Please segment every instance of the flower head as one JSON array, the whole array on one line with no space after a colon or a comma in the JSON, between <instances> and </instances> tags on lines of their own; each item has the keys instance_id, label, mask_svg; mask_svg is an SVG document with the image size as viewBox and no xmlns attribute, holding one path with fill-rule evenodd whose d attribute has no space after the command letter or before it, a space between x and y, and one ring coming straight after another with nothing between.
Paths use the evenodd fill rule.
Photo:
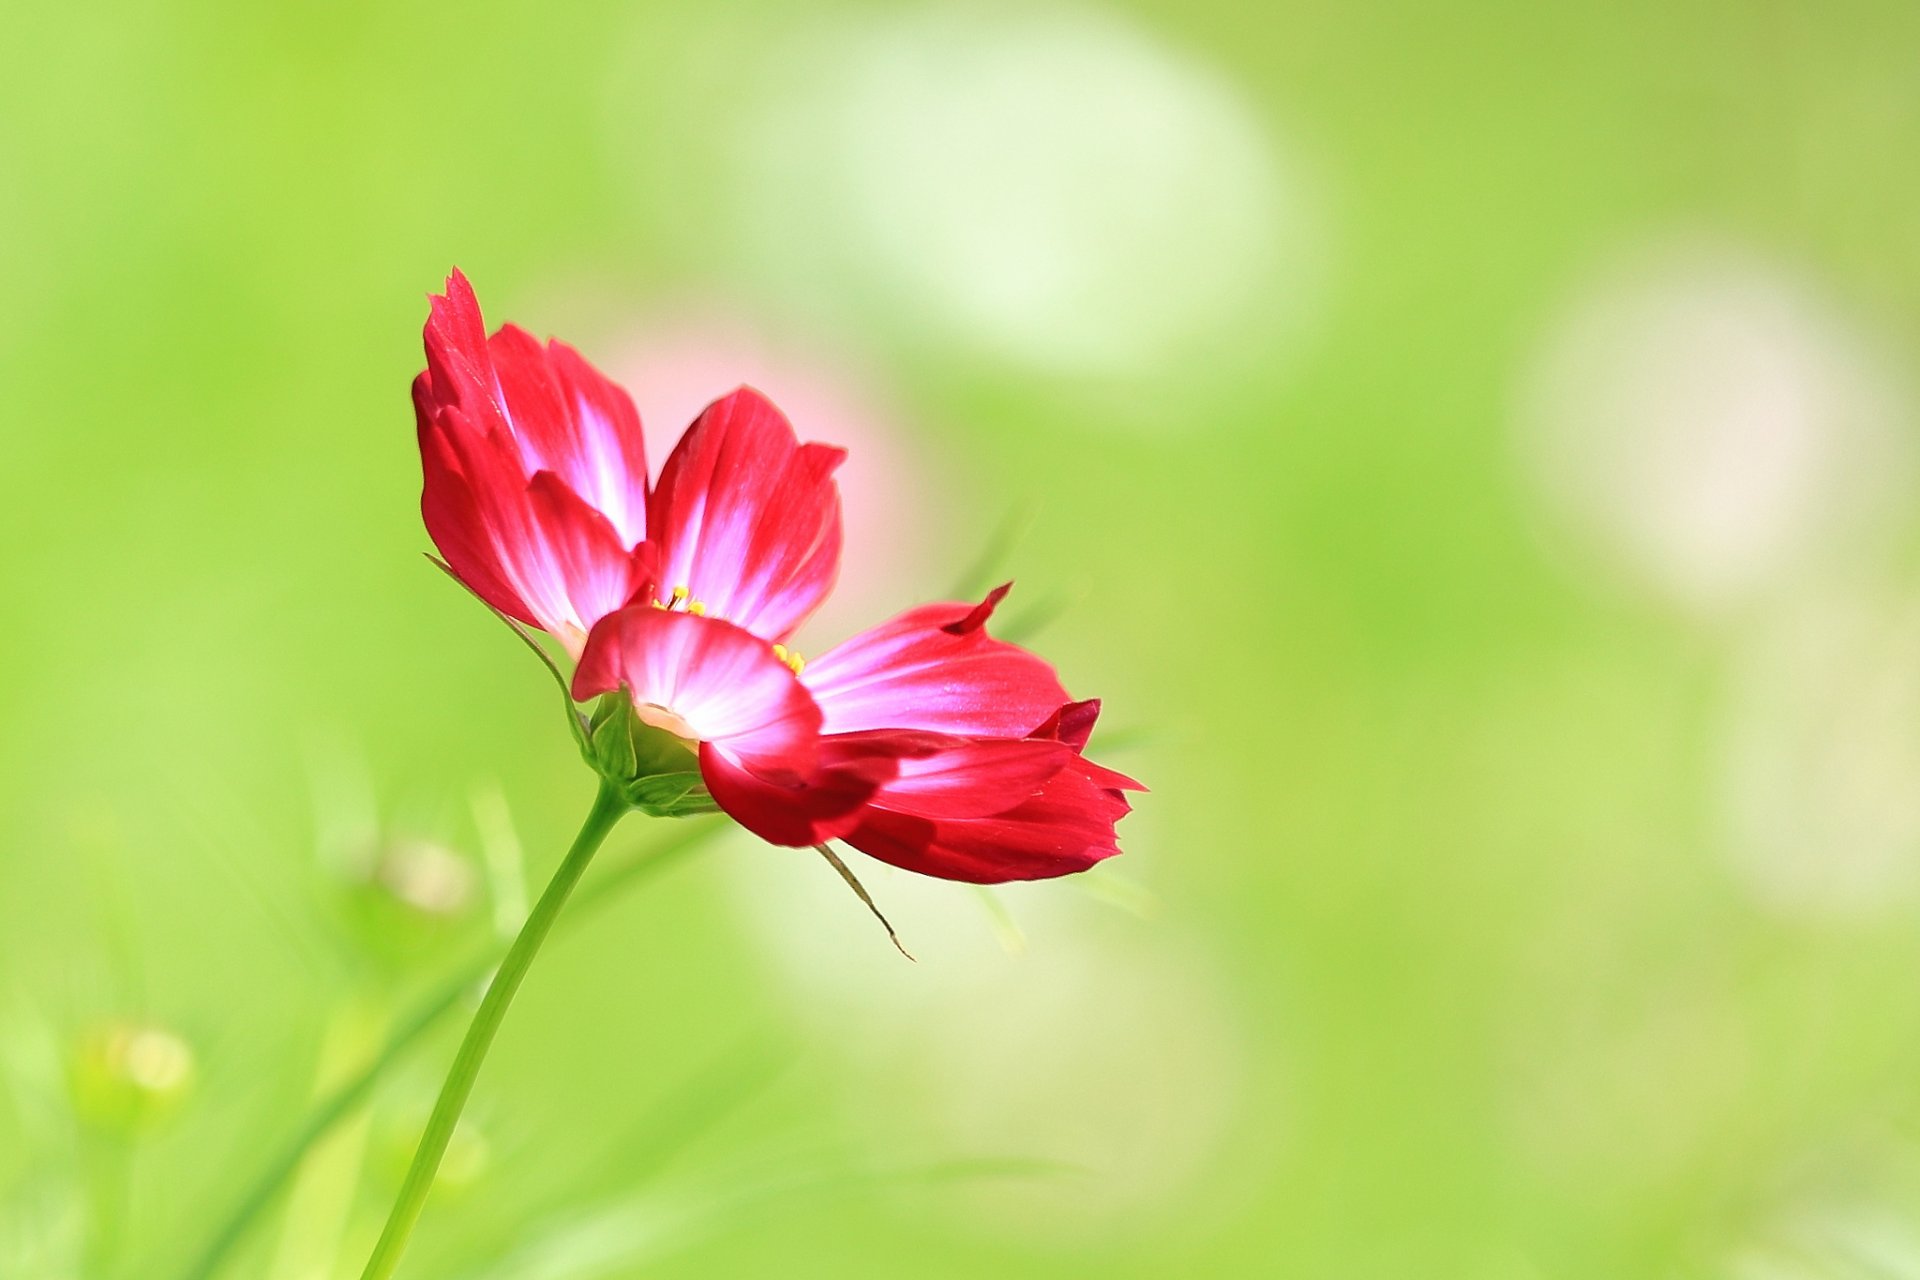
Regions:
<instances>
[{"instance_id":1,"label":"flower head","mask_svg":"<svg viewBox=\"0 0 1920 1280\"><path fill-rule=\"evenodd\" d=\"M742 387L702 411L650 482L638 416L626 394L569 347L506 325L488 337L469 283L455 271L425 326L428 367L414 382L428 530L453 573L501 614L551 633L576 661L570 691L580 702L616 694L634 722L683 745L711 802L773 844L804 846L837 839L908 870L976 883L1041 878L1080 870L1118 851L1113 830L1139 783L1084 758L1099 704L1071 699L1050 664L986 631L1006 586L979 602L921 605L806 661L787 644L835 581L841 546L841 505L833 475L845 452L800 440L782 414L758 392Z\"/></svg>"}]
</instances>

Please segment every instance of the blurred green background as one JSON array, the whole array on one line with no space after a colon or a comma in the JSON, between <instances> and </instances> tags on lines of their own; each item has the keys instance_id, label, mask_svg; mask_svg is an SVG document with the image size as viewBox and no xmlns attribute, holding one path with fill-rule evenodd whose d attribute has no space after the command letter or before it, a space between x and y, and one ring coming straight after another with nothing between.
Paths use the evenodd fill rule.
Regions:
<instances>
[{"instance_id":1,"label":"blurred green background","mask_svg":"<svg viewBox=\"0 0 1920 1280\"><path fill-rule=\"evenodd\" d=\"M984 556L1021 584L1005 616L1106 707L1104 756L1154 787L1122 830L1128 854L1079 881L980 892L861 866L922 963L909 967L819 863L727 833L579 917L541 958L500 1040L403 1275L463 1280L646 1276L1798 1277L1920 1277L1920 621L1910 358L1920 346L1920 9L1891 3L881 5L105 3L12 8L0 87L0 586L13 617L0 649L0 1277L179 1276L313 1105L514 918L518 885L541 883L591 795L542 672L424 559L409 403L427 294L459 263L490 315L567 338L635 392L656 458L703 400L752 380L814 437L853 446L843 587L804 648L955 587ZM302 1280L358 1274L465 1007L405 1054L230 1255L227 1275ZM680 832L629 820L598 873Z\"/></svg>"}]
</instances>

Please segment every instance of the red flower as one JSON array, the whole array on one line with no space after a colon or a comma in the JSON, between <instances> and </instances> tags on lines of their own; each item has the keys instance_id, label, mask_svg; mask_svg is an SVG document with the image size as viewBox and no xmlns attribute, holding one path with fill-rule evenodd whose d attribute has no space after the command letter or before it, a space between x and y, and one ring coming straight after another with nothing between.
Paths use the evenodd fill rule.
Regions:
<instances>
[{"instance_id":1,"label":"red flower","mask_svg":"<svg viewBox=\"0 0 1920 1280\"><path fill-rule=\"evenodd\" d=\"M650 486L638 417L625 393L557 340L543 345L511 325L487 338L472 288L456 270L424 330L429 367L413 384L424 472L423 513L429 532L454 574L503 614L552 633L577 661L571 692L580 701L624 689L640 720L696 746L699 770L715 804L773 844L804 846L839 839L884 861L933 876L979 882L1042 878L1077 871L1118 852L1113 829L1139 784L1083 757L1099 704L1072 700L1047 662L985 630L1005 586L978 604L933 604L910 610L804 664L785 644L832 588L841 542L840 500L832 475L844 451L800 440L767 399L744 387L714 403L687 430Z\"/></svg>"}]
</instances>

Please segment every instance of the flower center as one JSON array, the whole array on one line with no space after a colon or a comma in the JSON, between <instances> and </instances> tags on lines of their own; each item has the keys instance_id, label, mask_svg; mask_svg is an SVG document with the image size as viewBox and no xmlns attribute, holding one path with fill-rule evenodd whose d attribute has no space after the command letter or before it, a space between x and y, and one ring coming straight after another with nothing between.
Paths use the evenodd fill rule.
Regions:
<instances>
[{"instance_id":1,"label":"flower center","mask_svg":"<svg viewBox=\"0 0 1920 1280\"><path fill-rule=\"evenodd\" d=\"M695 616L705 616L708 607L702 602L692 598L689 587L677 584L671 591L667 600L663 601L657 597L651 601L651 607L665 611L682 611ZM798 652L787 648L784 644L774 643L770 645L775 657L798 676L805 668L805 658ZM647 710L642 708L642 719L687 738L692 736L661 722L647 718ZM684 721L664 708L652 708L659 713L684 726Z\"/></svg>"},{"instance_id":2,"label":"flower center","mask_svg":"<svg viewBox=\"0 0 1920 1280\"><path fill-rule=\"evenodd\" d=\"M691 598L689 588L683 585L673 587L668 600L664 602L656 597L651 602L652 608L670 611L683 611L696 616L703 616L708 608L704 603Z\"/></svg>"},{"instance_id":3,"label":"flower center","mask_svg":"<svg viewBox=\"0 0 1920 1280\"><path fill-rule=\"evenodd\" d=\"M635 704L635 716L644 723L673 735L691 746L698 743L699 735L683 717L670 709L651 703Z\"/></svg>"}]
</instances>

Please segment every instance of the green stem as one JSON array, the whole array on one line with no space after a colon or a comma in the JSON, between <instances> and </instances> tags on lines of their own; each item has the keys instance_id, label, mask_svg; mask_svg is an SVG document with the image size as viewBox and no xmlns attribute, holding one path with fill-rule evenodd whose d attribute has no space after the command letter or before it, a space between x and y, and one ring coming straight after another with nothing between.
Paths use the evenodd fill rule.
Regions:
<instances>
[{"instance_id":1,"label":"green stem","mask_svg":"<svg viewBox=\"0 0 1920 1280\"><path fill-rule=\"evenodd\" d=\"M463 965L406 1018L376 1056L317 1104L283 1146L277 1150L183 1272L181 1280L211 1280L288 1183L313 1147L363 1104L394 1064L496 967L499 956L491 949ZM662 869L724 828L718 821L690 824L692 830L610 869L578 892L564 921L570 927L631 882Z\"/></svg>"},{"instance_id":2,"label":"green stem","mask_svg":"<svg viewBox=\"0 0 1920 1280\"><path fill-rule=\"evenodd\" d=\"M452 1064L384 1230L362 1274L362 1280L385 1280L394 1274L420 1216L443 1157L484 1060L514 996L555 921L600 845L629 807L612 785L603 784L574 842L527 919L485 993Z\"/></svg>"}]
</instances>

